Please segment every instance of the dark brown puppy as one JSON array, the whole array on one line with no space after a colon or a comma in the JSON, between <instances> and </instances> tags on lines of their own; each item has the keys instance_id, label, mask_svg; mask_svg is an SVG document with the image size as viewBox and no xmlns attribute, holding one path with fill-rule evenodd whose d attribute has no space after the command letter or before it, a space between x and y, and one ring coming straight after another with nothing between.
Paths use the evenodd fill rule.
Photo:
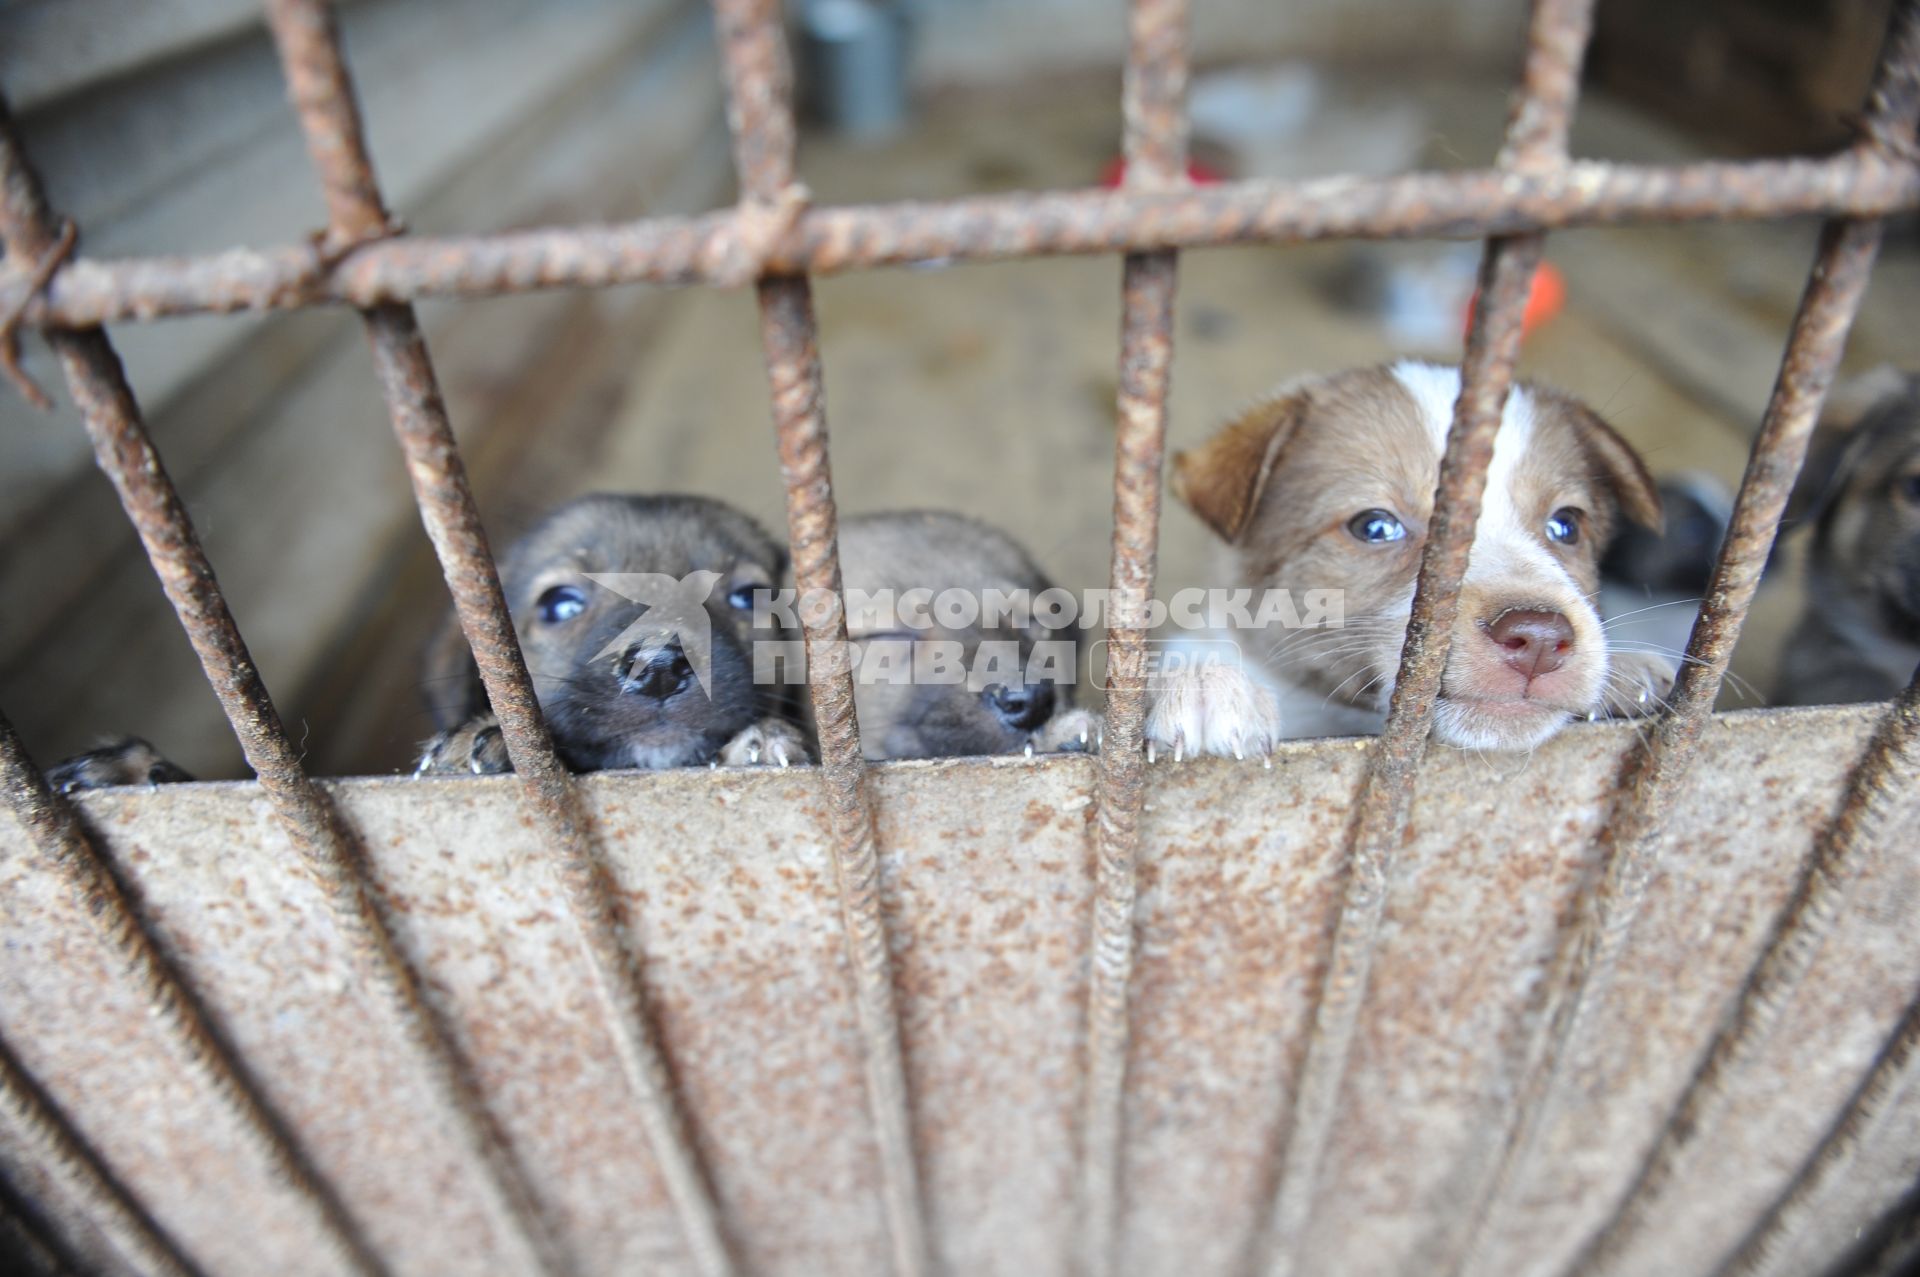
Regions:
<instances>
[{"instance_id":1,"label":"dark brown puppy","mask_svg":"<svg viewBox=\"0 0 1920 1277\"><path fill-rule=\"evenodd\" d=\"M597 494L576 499L556 509L513 546L500 565L503 586L536 692L562 758L574 770L675 767L705 764L784 766L807 761L806 737L787 717L791 689L756 668L756 645L790 638L774 609L762 606L785 566L785 553L751 518L718 501L696 497ZM422 773L488 773L508 770L507 753L464 642L451 622L426 662L440 734L426 744L418 769Z\"/></svg>"},{"instance_id":2,"label":"dark brown puppy","mask_svg":"<svg viewBox=\"0 0 1920 1277\"><path fill-rule=\"evenodd\" d=\"M1830 704L1885 700L1907 686L1920 662L1920 376L1884 368L1837 389L1816 434L1789 507L1786 521L1813 527L1806 576L1807 608L1788 642L1774 694L1776 704Z\"/></svg>"},{"instance_id":3,"label":"dark brown puppy","mask_svg":"<svg viewBox=\"0 0 1920 1277\"><path fill-rule=\"evenodd\" d=\"M869 758L916 758L1093 749L1099 741L1099 716L1072 708L1082 632L1077 624L1050 629L1031 604L1053 584L1023 548L997 529L961 515L941 512L900 512L851 517L840 524L840 550L855 657L855 703L864 751ZM876 604L862 608L862 595Z\"/></svg>"}]
</instances>

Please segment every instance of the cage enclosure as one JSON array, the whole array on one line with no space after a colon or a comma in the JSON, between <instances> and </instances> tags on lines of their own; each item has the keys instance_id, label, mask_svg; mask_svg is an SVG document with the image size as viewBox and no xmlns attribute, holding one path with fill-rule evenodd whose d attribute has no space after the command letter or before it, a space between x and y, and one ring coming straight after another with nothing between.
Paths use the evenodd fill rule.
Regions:
<instances>
[{"instance_id":1,"label":"cage enclosure","mask_svg":"<svg viewBox=\"0 0 1920 1277\"><path fill-rule=\"evenodd\" d=\"M1920 691L1881 705L1733 708L1741 670L1773 659L1787 596L1760 581L1823 403L1842 366L1914 360L1913 259L1879 251L1919 202L1920 5L1817 5L1834 40L1788 79L1821 102L1852 75L1860 110L1803 156L1651 124L1641 47L1660 17L1573 1L1289 5L932 3L909 23L925 82L912 127L883 139L800 135L785 16L772 0L653 5L282 1L186 3L156 30L108 0L9 9L0 131L0 301L11 401L0 768L12 817L0 825L0 1235L25 1271L165 1272L1889 1273L1913 1258L1920 1028ZM717 487L784 521L797 585L838 594L841 505L983 507L1116 599L1203 574L1200 530L1160 511L1165 453L1281 374L1380 357L1392 336L1450 350L1463 372L1390 713L1381 736L1282 744L1269 759L1147 759L1147 630L1123 609L1105 633L1105 739L1098 755L865 762L837 611L806 620L817 768L571 775L558 760L505 605L488 540L582 486ZM1669 707L1645 721L1581 724L1518 757L1429 746L1450 628L1543 254L1567 279L1566 312L1528 336L1529 369L1583 390L1664 466L1715 472L1739 489ZM395 775L422 734L414 658L451 595L517 774L456 780ZM109 727L168 739L196 771L253 778L62 795L37 767ZM1757 118L1780 82L1696 32L1693 61ZM1465 312L1413 304L1459 260L1426 241L1478 241ZM1615 78L1575 116L1589 41ZM273 133L249 109L285 94L294 107ZM1878 62L1855 53L1870 8ZM29 415L53 391L67 420Z\"/></svg>"}]
</instances>

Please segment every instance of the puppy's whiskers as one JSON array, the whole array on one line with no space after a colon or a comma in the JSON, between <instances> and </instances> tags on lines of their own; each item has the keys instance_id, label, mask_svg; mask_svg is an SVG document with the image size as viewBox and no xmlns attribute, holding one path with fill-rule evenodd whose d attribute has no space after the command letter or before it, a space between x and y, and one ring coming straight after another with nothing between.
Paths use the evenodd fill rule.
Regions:
<instances>
[{"instance_id":1,"label":"puppy's whiskers","mask_svg":"<svg viewBox=\"0 0 1920 1277\"><path fill-rule=\"evenodd\" d=\"M1634 617L1672 607L1685 607L1696 610L1703 599L1696 598L1670 600L1604 618L1601 623L1603 630L1611 628L1620 622Z\"/></svg>"}]
</instances>

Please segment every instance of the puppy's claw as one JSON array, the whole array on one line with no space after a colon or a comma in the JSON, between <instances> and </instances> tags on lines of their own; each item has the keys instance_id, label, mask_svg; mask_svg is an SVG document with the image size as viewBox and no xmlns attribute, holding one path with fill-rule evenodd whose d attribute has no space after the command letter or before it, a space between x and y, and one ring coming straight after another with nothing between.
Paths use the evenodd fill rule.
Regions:
<instances>
[{"instance_id":1,"label":"puppy's claw","mask_svg":"<svg viewBox=\"0 0 1920 1277\"><path fill-rule=\"evenodd\" d=\"M1056 714L1026 737L1022 750L1029 756L1062 752L1089 752L1094 733L1100 725L1100 717L1097 713L1083 709L1067 709Z\"/></svg>"},{"instance_id":2,"label":"puppy's claw","mask_svg":"<svg viewBox=\"0 0 1920 1277\"><path fill-rule=\"evenodd\" d=\"M1593 709L1591 716L1597 720L1607 720L1618 716L1641 717L1656 712L1662 708L1677 679L1678 667L1670 658L1653 653L1627 652L1612 655L1609 679L1609 691Z\"/></svg>"},{"instance_id":3,"label":"puppy's claw","mask_svg":"<svg viewBox=\"0 0 1920 1277\"><path fill-rule=\"evenodd\" d=\"M1251 754L1265 754L1280 734L1279 711L1270 692L1236 666L1207 665L1185 670L1158 689L1148 714L1144 733L1150 741L1173 745L1176 762L1190 756L1215 755L1243 760Z\"/></svg>"},{"instance_id":4,"label":"puppy's claw","mask_svg":"<svg viewBox=\"0 0 1920 1277\"><path fill-rule=\"evenodd\" d=\"M795 758L806 758L806 746L798 728L782 719L770 717L753 724L739 733L723 747L714 761L714 766L770 766L789 767Z\"/></svg>"},{"instance_id":5,"label":"puppy's claw","mask_svg":"<svg viewBox=\"0 0 1920 1277\"><path fill-rule=\"evenodd\" d=\"M120 786L141 786L152 793L159 785L192 780L190 775L160 755L144 740L129 736L107 742L88 752L62 760L46 770L47 783L60 794L71 795L97 789Z\"/></svg>"},{"instance_id":6,"label":"puppy's claw","mask_svg":"<svg viewBox=\"0 0 1920 1277\"><path fill-rule=\"evenodd\" d=\"M413 774L415 778L427 775L489 775L510 772L512 767L497 720L491 715L483 715L470 720L459 727L442 732L427 742Z\"/></svg>"},{"instance_id":7,"label":"puppy's claw","mask_svg":"<svg viewBox=\"0 0 1920 1277\"><path fill-rule=\"evenodd\" d=\"M1152 738L1148 738L1146 744L1147 760L1150 765L1157 761L1155 743Z\"/></svg>"}]
</instances>

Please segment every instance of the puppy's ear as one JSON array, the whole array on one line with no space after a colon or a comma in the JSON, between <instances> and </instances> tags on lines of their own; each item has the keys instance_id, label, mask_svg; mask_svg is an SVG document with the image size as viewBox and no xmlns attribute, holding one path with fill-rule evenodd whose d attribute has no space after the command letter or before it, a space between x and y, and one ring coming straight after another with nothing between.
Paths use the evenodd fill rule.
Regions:
<instances>
[{"instance_id":1,"label":"puppy's ear","mask_svg":"<svg viewBox=\"0 0 1920 1277\"><path fill-rule=\"evenodd\" d=\"M1910 392L1912 387L1908 376L1890 365L1885 365L1832 387L1821 419L1809 443L1807 455L1783 516L1782 530L1818 522L1845 487L1872 431L1860 428L1879 406Z\"/></svg>"},{"instance_id":2,"label":"puppy's ear","mask_svg":"<svg viewBox=\"0 0 1920 1277\"><path fill-rule=\"evenodd\" d=\"M1199 448L1178 453L1173 458L1172 490L1220 538L1229 543L1237 542L1250 520L1280 452L1306 415L1307 395L1297 392L1260 401L1242 412Z\"/></svg>"},{"instance_id":3,"label":"puppy's ear","mask_svg":"<svg viewBox=\"0 0 1920 1277\"><path fill-rule=\"evenodd\" d=\"M1606 483L1626 518L1635 524L1654 532L1661 531L1664 523L1661 499L1654 479L1637 451L1597 413L1575 400L1562 399L1577 429L1582 449Z\"/></svg>"},{"instance_id":4,"label":"puppy's ear","mask_svg":"<svg viewBox=\"0 0 1920 1277\"><path fill-rule=\"evenodd\" d=\"M478 671L456 615L450 610L427 644L423 656L423 695L436 730L451 729L488 710L488 701Z\"/></svg>"}]
</instances>

